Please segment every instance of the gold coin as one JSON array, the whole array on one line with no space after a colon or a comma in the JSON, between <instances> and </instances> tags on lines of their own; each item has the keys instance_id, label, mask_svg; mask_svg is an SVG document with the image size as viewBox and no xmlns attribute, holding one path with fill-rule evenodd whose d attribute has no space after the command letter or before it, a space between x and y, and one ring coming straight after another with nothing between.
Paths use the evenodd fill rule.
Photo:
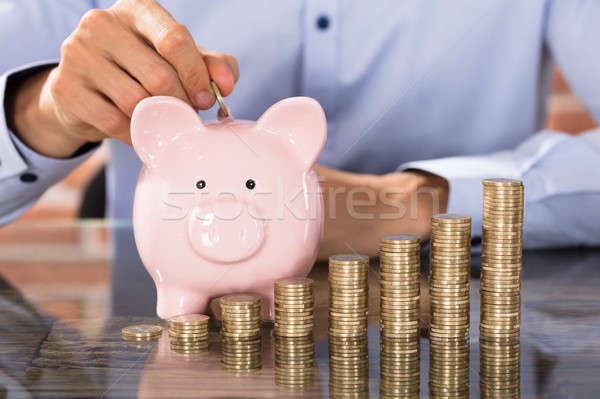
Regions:
<instances>
[{"instance_id":1,"label":"gold coin","mask_svg":"<svg viewBox=\"0 0 600 399\"><path fill-rule=\"evenodd\" d=\"M221 303L226 305L237 306L256 305L260 304L261 300L259 296L252 294L229 294L221 298Z\"/></svg>"},{"instance_id":2,"label":"gold coin","mask_svg":"<svg viewBox=\"0 0 600 399\"><path fill-rule=\"evenodd\" d=\"M460 250L469 249L470 247L470 238L460 239L451 238L445 239L439 239L433 238L430 243L430 250L449 251L453 251L455 252Z\"/></svg>"},{"instance_id":3,"label":"gold coin","mask_svg":"<svg viewBox=\"0 0 600 399\"><path fill-rule=\"evenodd\" d=\"M523 187L523 182L517 179L503 178L488 178L483 180L482 179L482 184L487 187L494 188L514 187L519 188Z\"/></svg>"},{"instance_id":4,"label":"gold coin","mask_svg":"<svg viewBox=\"0 0 600 399\"><path fill-rule=\"evenodd\" d=\"M507 204L514 207L518 207L523 208L524 202L524 192L514 191L507 191L503 193L494 193L484 192L483 196L484 206L484 210L489 209L493 209L496 205L496 204L500 205Z\"/></svg>"},{"instance_id":5,"label":"gold coin","mask_svg":"<svg viewBox=\"0 0 600 399\"><path fill-rule=\"evenodd\" d=\"M337 262L346 264L347 263L364 263L368 262L369 258L365 255L351 254L343 254L339 255L333 255L329 257L330 262Z\"/></svg>"},{"instance_id":6,"label":"gold coin","mask_svg":"<svg viewBox=\"0 0 600 399\"><path fill-rule=\"evenodd\" d=\"M418 253L410 254L400 254L384 252L380 252L379 257L380 263L393 264L412 264L420 262L420 256Z\"/></svg>"},{"instance_id":7,"label":"gold coin","mask_svg":"<svg viewBox=\"0 0 600 399\"><path fill-rule=\"evenodd\" d=\"M420 238L415 235L398 234L396 235L389 235L381 237L380 243L391 244L417 244L420 242Z\"/></svg>"},{"instance_id":8,"label":"gold coin","mask_svg":"<svg viewBox=\"0 0 600 399\"><path fill-rule=\"evenodd\" d=\"M191 338L186 338L175 336L170 335L170 342L193 343L207 341L208 341L208 335L195 337Z\"/></svg>"},{"instance_id":9,"label":"gold coin","mask_svg":"<svg viewBox=\"0 0 600 399\"><path fill-rule=\"evenodd\" d=\"M182 315L178 315L170 318L169 321L172 325L183 326L203 326L208 324L210 317L206 315L200 314L184 314Z\"/></svg>"},{"instance_id":10,"label":"gold coin","mask_svg":"<svg viewBox=\"0 0 600 399\"><path fill-rule=\"evenodd\" d=\"M221 111L224 117L227 118L229 117L229 112L227 107L224 102L223 98L218 87L214 81L210 79L210 84L212 89L219 104L220 108Z\"/></svg>"},{"instance_id":11,"label":"gold coin","mask_svg":"<svg viewBox=\"0 0 600 399\"><path fill-rule=\"evenodd\" d=\"M140 324L124 327L121 331L123 336L141 338L155 338L159 337L162 333L162 327L157 325Z\"/></svg>"},{"instance_id":12,"label":"gold coin","mask_svg":"<svg viewBox=\"0 0 600 399\"><path fill-rule=\"evenodd\" d=\"M497 193L484 193L483 197L484 205L484 210L494 209L498 206L508 206L519 210L523 209L524 205L524 193L516 191L515 192Z\"/></svg>"},{"instance_id":13,"label":"gold coin","mask_svg":"<svg viewBox=\"0 0 600 399\"><path fill-rule=\"evenodd\" d=\"M160 336L142 337L138 337L132 336L122 335L122 339L128 341L144 342L148 342L156 340L160 338Z\"/></svg>"},{"instance_id":14,"label":"gold coin","mask_svg":"<svg viewBox=\"0 0 600 399\"><path fill-rule=\"evenodd\" d=\"M441 239L467 239L470 235L471 231L470 228L459 229L455 228L443 228L438 225L432 226L432 237L434 236Z\"/></svg>"},{"instance_id":15,"label":"gold coin","mask_svg":"<svg viewBox=\"0 0 600 399\"><path fill-rule=\"evenodd\" d=\"M444 214L436 214L432 216L432 222L437 223L459 224L464 223L470 223L471 219L469 215L454 213L446 213Z\"/></svg>"},{"instance_id":16,"label":"gold coin","mask_svg":"<svg viewBox=\"0 0 600 399\"><path fill-rule=\"evenodd\" d=\"M183 329L175 329L171 327L168 330L169 335L180 336L185 337L204 336L208 335L208 327L206 327L202 329L193 330Z\"/></svg>"},{"instance_id":17,"label":"gold coin","mask_svg":"<svg viewBox=\"0 0 600 399\"><path fill-rule=\"evenodd\" d=\"M306 277L288 277L284 278L281 278L274 281L275 286L279 288L303 288L306 286L311 286L315 282L311 279Z\"/></svg>"}]
</instances>

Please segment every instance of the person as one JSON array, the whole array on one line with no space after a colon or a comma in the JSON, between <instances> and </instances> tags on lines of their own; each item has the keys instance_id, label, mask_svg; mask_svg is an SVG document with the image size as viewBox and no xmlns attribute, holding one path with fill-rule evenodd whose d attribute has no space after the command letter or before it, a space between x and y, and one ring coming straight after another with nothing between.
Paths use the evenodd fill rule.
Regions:
<instances>
[{"instance_id":1,"label":"person","mask_svg":"<svg viewBox=\"0 0 600 399\"><path fill-rule=\"evenodd\" d=\"M600 58L595 50L600 30L600 3L593 0L533 0L520 2L461 0L449 2L402 1L235 1L211 3L141 0L62 0L58 1L12 0L1 4L2 48L0 91L4 106L0 128L0 223L8 223L23 213L49 188L87 158L102 140L109 140L110 160L107 167L108 215L117 218L130 218L133 193L140 164L130 146L129 119L137 102L150 95L176 96L198 109L203 120L214 119L214 96L208 86L213 78L237 118L253 120L277 100L296 95L312 96L322 104L328 119L328 139L317 169L323 185L326 209L336 213L327 215L320 257L339 252L358 252L375 255L380 235L397 232L415 233L426 239L429 234L429 220L433 212L461 212L473 216L473 237L481 233L481 180L490 176L523 179L525 186L524 246L530 247L600 244L600 214L595 207L600 198L600 132L595 130L576 136L541 129L552 64L558 64L575 92L596 118L600 115ZM346 205L351 195L355 209Z\"/></svg>"}]
</instances>

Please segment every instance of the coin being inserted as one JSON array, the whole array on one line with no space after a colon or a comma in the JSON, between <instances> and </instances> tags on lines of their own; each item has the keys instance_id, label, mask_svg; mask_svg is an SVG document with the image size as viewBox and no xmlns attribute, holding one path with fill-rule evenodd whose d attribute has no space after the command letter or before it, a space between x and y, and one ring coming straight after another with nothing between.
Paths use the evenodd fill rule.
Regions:
<instances>
[{"instance_id":1,"label":"coin being inserted","mask_svg":"<svg viewBox=\"0 0 600 399\"><path fill-rule=\"evenodd\" d=\"M228 108L224 102L223 98L217 85L212 79L210 83L212 89L215 95L220 107L220 109L224 117L227 118L230 116Z\"/></svg>"}]
</instances>

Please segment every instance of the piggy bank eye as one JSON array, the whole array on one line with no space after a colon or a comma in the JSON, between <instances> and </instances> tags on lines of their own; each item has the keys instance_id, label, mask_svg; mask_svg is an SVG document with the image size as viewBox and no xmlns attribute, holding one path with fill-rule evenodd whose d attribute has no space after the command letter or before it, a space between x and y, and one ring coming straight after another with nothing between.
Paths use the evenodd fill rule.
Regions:
<instances>
[{"instance_id":1,"label":"piggy bank eye","mask_svg":"<svg viewBox=\"0 0 600 399\"><path fill-rule=\"evenodd\" d=\"M255 188L256 184L254 180L252 179L248 179L245 184L247 188L251 190Z\"/></svg>"},{"instance_id":2,"label":"piggy bank eye","mask_svg":"<svg viewBox=\"0 0 600 399\"><path fill-rule=\"evenodd\" d=\"M206 182L204 180L200 180L196 182L196 185L197 189L204 189L206 186Z\"/></svg>"}]
</instances>

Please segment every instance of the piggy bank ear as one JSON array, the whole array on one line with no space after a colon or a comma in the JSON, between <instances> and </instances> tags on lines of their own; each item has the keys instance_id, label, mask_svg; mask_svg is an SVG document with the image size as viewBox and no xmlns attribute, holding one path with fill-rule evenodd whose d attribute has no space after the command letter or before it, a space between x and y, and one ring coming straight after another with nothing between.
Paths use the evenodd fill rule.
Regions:
<instances>
[{"instance_id":1,"label":"piggy bank ear","mask_svg":"<svg viewBox=\"0 0 600 399\"><path fill-rule=\"evenodd\" d=\"M156 96L144 99L137 104L132 115L130 128L132 143L135 151L144 164L149 167L155 167L162 153L167 147L185 139L185 136L206 129L195 110L183 101L173 97L163 96Z\"/></svg>"},{"instance_id":2,"label":"piggy bank ear","mask_svg":"<svg viewBox=\"0 0 600 399\"><path fill-rule=\"evenodd\" d=\"M327 124L323 109L316 100L306 97L294 97L280 101L273 105L261 116L257 122L258 127L280 136L297 152L307 169L311 168L315 163L325 144L327 133Z\"/></svg>"}]
</instances>

